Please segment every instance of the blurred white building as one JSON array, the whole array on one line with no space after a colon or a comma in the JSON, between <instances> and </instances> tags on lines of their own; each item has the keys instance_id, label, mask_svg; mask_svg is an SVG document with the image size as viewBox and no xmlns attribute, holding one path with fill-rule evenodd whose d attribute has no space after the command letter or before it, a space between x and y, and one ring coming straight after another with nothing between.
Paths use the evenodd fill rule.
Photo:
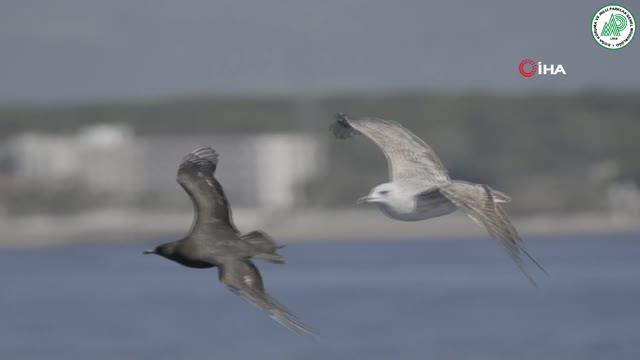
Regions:
<instances>
[{"instance_id":1,"label":"blurred white building","mask_svg":"<svg viewBox=\"0 0 640 360\"><path fill-rule=\"evenodd\" d=\"M626 180L626 181L614 182L609 185L607 189L607 196L610 210L610 214L613 221L619 223L623 223L627 221L637 224L640 218L640 188L637 184L630 180Z\"/></svg>"},{"instance_id":2,"label":"blurred white building","mask_svg":"<svg viewBox=\"0 0 640 360\"><path fill-rule=\"evenodd\" d=\"M65 184L82 186L91 191L104 193L115 192L132 193L136 188L136 177L132 170L135 163L135 140L132 130L124 125L96 125L82 130L74 135L58 135L29 133L17 136L9 141L10 152L14 159L15 165L14 175L17 181L28 183L47 189L58 187Z\"/></svg>"},{"instance_id":3,"label":"blurred white building","mask_svg":"<svg viewBox=\"0 0 640 360\"><path fill-rule=\"evenodd\" d=\"M72 142L76 147L76 151L78 162L77 170L81 182L87 186L90 190L98 192L113 192L132 193L138 189L138 180L135 170L137 159L137 152L134 133L128 126L98 125L81 130Z\"/></svg>"},{"instance_id":4,"label":"blurred white building","mask_svg":"<svg viewBox=\"0 0 640 360\"><path fill-rule=\"evenodd\" d=\"M216 175L234 205L255 208L262 210L287 210L304 203L302 187L326 168L326 152L321 142L313 136L302 134L235 135L227 136L150 136L136 137L131 129L124 125L98 125L83 129L74 135L24 134L13 138L9 143L9 151L15 164L14 177L16 182L53 190L65 185L79 186L90 192L135 198L150 195L183 204L188 201L175 181L178 164L187 153L199 146L210 145L220 153L220 161Z\"/></svg>"},{"instance_id":5,"label":"blurred white building","mask_svg":"<svg viewBox=\"0 0 640 360\"><path fill-rule=\"evenodd\" d=\"M263 210L286 210L304 202L301 190L305 183L324 171L326 164L326 152L321 142L313 136L302 134L269 134L265 135L195 136L142 137L138 139L141 185L145 191L183 197L182 191L178 190L175 178L177 167L183 157L196 147L208 145L214 148L220 155L216 176L223 186L227 195L235 206L257 207Z\"/></svg>"}]
</instances>

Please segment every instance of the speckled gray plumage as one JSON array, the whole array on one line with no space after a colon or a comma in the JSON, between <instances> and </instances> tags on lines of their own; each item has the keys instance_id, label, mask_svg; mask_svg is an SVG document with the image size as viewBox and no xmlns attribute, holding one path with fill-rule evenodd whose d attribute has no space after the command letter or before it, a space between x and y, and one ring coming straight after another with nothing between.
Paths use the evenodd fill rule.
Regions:
<instances>
[{"instance_id":1,"label":"speckled gray plumage","mask_svg":"<svg viewBox=\"0 0 640 360\"><path fill-rule=\"evenodd\" d=\"M367 117L358 119L354 119L340 112L331 128L335 136L341 140L357 134L364 134L381 148L388 162L390 182L376 186L369 195L361 199L365 201L378 203L384 213L395 219L409 221L421 220L448 214L457 208L463 211L475 222L486 228L489 234L500 242L519 268L535 286L535 281L525 268L521 254L525 254L537 267L544 271L538 262L525 250L523 242L507 215L504 204L510 201L510 197L485 185L451 180L446 169L432 148L421 139L395 121Z\"/></svg>"}]
</instances>

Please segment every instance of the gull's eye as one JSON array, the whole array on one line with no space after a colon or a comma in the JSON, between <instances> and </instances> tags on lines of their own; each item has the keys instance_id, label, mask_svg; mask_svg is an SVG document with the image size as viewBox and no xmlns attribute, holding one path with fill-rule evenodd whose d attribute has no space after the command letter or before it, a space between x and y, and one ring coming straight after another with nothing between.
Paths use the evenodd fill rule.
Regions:
<instances>
[{"instance_id":1,"label":"gull's eye","mask_svg":"<svg viewBox=\"0 0 640 360\"><path fill-rule=\"evenodd\" d=\"M382 195L387 195L389 192L389 190L383 190L378 193Z\"/></svg>"}]
</instances>

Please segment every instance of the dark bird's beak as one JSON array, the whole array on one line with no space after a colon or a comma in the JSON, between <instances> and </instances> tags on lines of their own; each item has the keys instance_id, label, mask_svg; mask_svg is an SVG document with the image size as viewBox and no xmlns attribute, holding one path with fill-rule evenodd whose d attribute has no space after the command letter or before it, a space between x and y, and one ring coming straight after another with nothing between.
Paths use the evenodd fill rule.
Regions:
<instances>
[{"instance_id":1,"label":"dark bird's beak","mask_svg":"<svg viewBox=\"0 0 640 360\"><path fill-rule=\"evenodd\" d=\"M146 255L151 254L156 254L158 253L154 250L147 250L142 253Z\"/></svg>"}]
</instances>

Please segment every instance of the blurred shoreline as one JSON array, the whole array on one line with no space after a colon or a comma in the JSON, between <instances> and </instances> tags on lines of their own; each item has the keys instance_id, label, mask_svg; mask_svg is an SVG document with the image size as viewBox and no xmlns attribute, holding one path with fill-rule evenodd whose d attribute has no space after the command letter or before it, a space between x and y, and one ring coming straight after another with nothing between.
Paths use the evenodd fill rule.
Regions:
<instances>
[{"instance_id":1,"label":"blurred shoreline","mask_svg":"<svg viewBox=\"0 0 640 360\"><path fill-rule=\"evenodd\" d=\"M244 232L259 229L265 230L280 243L325 240L350 240L373 241L386 238L400 238L427 240L455 238L474 236L488 236L486 232L461 213L454 214L426 221L410 222L399 222L387 218L376 210L312 210L297 214L279 214L266 218L263 214L249 210L239 209L234 212L235 224ZM173 213L126 211L112 209L89 212L79 215L49 216L26 216L10 218L0 218L0 225L3 230L0 248L21 248L62 245L71 243L134 242L147 241L152 238L167 239L178 238L187 232L192 220L192 214L187 212ZM591 212L568 215L542 215L517 217L512 220L523 237L565 234L594 233L640 233L640 224L632 218L613 217L608 214Z\"/></svg>"}]
</instances>

